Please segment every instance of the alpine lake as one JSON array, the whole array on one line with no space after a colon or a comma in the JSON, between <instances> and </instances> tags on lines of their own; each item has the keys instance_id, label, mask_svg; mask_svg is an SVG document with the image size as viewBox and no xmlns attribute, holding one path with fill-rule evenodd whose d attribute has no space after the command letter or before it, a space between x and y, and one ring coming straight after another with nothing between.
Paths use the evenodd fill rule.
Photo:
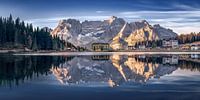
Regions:
<instances>
[{"instance_id":1,"label":"alpine lake","mask_svg":"<svg viewBox=\"0 0 200 100\"><path fill-rule=\"evenodd\" d=\"M0 100L200 100L200 53L90 53L84 52L82 53L37 54L0 54Z\"/></svg>"}]
</instances>

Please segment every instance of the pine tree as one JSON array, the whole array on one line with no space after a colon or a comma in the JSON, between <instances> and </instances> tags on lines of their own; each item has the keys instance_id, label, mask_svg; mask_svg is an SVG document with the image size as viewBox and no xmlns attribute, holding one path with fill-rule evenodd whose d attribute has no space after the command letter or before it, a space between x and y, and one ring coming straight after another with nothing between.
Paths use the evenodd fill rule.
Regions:
<instances>
[{"instance_id":1,"label":"pine tree","mask_svg":"<svg viewBox=\"0 0 200 100\"><path fill-rule=\"evenodd\" d=\"M34 30L32 24L25 24L25 22L20 20L19 18L16 18L16 20L13 20L13 18L11 14L10 16L6 18L0 17L0 44L1 48L5 48L14 49L13 47L19 48L24 47L35 50L50 50L54 49L59 50L59 49L62 50L65 48L65 42L61 41L58 37L52 37L48 31L47 29L41 29L38 27L35 29Z\"/></svg>"},{"instance_id":2,"label":"pine tree","mask_svg":"<svg viewBox=\"0 0 200 100\"><path fill-rule=\"evenodd\" d=\"M37 51L38 50L37 43L37 38L35 32L34 34L32 47L32 50Z\"/></svg>"},{"instance_id":3,"label":"pine tree","mask_svg":"<svg viewBox=\"0 0 200 100\"><path fill-rule=\"evenodd\" d=\"M3 20L1 16L0 19L0 45L4 42L2 41L3 39Z\"/></svg>"},{"instance_id":4,"label":"pine tree","mask_svg":"<svg viewBox=\"0 0 200 100\"><path fill-rule=\"evenodd\" d=\"M15 31L14 44L15 48L18 44L18 31Z\"/></svg>"},{"instance_id":5,"label":"pine tree","mask_svg":"<svg viewBox=\"0 0 200 100\"><path fill-rule=\"evenodd\" d=\"M19 37L18 36L20 32L19 33L20 23L20 19L18 17L15 21L15 27L14 40L14 44L16 47L19 43L19 38L18 40Z\"/></svg>"},{"instance_id":6,"label":"pine tree","mask_svg":"<svg viewBox=\"0 0 200 100\"><path fill-rule=\"evenodd\" d=\"M58 48L58 46L57 37L56 37L52 39L52 46L53 50L57 50Z\"/></svg>"}]
</instances>

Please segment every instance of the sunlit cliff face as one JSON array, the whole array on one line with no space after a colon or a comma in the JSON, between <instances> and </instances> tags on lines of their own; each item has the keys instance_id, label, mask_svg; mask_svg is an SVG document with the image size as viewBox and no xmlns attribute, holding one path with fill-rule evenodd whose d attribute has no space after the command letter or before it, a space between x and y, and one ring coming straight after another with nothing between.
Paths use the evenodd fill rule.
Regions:
<instances>
[{"instance_id":1,"label":"sunlit cliff face","mask_svg":"<svg viewBox=\"0 0 200 100\"><path fill-rule=\"evenodd\" d=\"M129 57L127 61L125 63L126 67L128 67L132 72L144 77L146 79L144 81L148 80L149 78L155 74L154 71L160 66L157 64L148 63L140 62L136 61L136 59L132 57Z\"/></svg>"},{"instance_id":2,"label":"sunlit cliff face","mask_svg":"<svg viewBox=\"0 0 200 100\"><path fill-rule=\"evenodd\" d=\"M111 60L113 65L120 73L124 79L126 82L127 80L127 79L123 70L123 66L120 64L120 60L121 60L119 55L113 55L112 57L111 55Z\"/></svg>"},{"instance_id":3,"label":"sunlit cliff face","mask_svg":"<svg viewBox=\"0 0 200 100\"><path fill-rule=\"evenodd\" d=\"M114 80L109 79L108 82L108 83L110 87L114 87L116 84L112 81Z\"/></svg>"},{"instance_id":4,"label":"sunlit cliff face","mask_svg":"<svg viewBox=\"0 0 200 100\"><path fill-rule=\"evenodd\" d=\"M66 68L52 68L51 71L55 76L58 81L62 84L67 84L67 82L70 78L71 80L71 77L68 72L68 69Z\"/></svg>"},{"instance_id":5,"label":"sunlit cliff face","mask_svg":"<svg viewBox=\"0 0 200 100\"><path fill-rule=\"evenodd\" d=\"M145 20L133 22L129 22L123 19L124 18L120 18L113 16L111 18L103 20L104 21L83 21L81 22L77 19L73 19L61 20L51 33L52 36L56 36L63 40L64 40L71 43L76 46L86 47L87 49L91 49L91 45L94 43L108 43L113 50L117 50L126 49L127 46L134 46L136 42L149 41L163 39L167 39L174 38L178 35L177 34L170 30L162 27L159 25L151 25Z\"/></svg>"},{"instance_id":6,"label":"sunlit cliff face","mask_svg":"<svg viewBox=\"0 0 200 100\"><path fill-rule=\"evenodd\" d=\"M173 67L163 66L164 65L148 62L149 63L136 60L135 56L128 56L112 55L111 57L110 55L110 60L91 60L93 59L87 57L75 58L68 62L64 62L66 63L61 66L63 67L55 67L51 69L51 71L55 76L57 79L61 84L72 85L94 85L94 83L99 85L100 84L106 86L112 87L129 82L134 83L144 83L148 82L148 80L155 77L155 76L158 78L168 73L168 74L173 72L177 68Z\"/></svg>"}]
</instances>

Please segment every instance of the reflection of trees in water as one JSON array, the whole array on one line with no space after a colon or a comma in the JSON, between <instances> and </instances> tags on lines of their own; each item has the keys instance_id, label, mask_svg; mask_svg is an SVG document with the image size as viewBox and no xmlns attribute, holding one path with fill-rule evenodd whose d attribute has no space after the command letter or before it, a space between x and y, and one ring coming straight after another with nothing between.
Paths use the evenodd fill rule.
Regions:
<instances>
[{"instance_id":1,"label":"reflection of trees in water","mask_svg":"<svg viewBox=\"0 0 200 100\"><path fill-rule=\"evenodd\" d=\"M188 61L183 59L179 59L178 62L179 63L175 65L171 64L167 64L170 66L174 66L177 67L181 69L187 69L193 71L200 71L200 63L198 62L192 61ZM135 56L135 59L138 61L147 63L162 64L163 64L163 58L166 57L173 57L171 56L144 56L146 57Z\"/></svg>"},{"instance_id":2,"label":"reflection of trees in water","mask_svg":"<svg viewBox=\"0 0 200 100\"><path fill-rule=\"evenodd\" d=\"M193 71L199 71L200 73L200 63L198 62L189 61L183 60L179 60L179 64L176 66L182 69L187 69Z\"/></svg>"},{"instance_id":3,"label":"reflection of trees in water","mask_svg":"<svg viewBox=\"0 0 200 100\"><path fill-rule=\"evenodd\" d=\"M70 59L71 58L66 57L48 56L19 56L5 55L1 55L0 58L0 85L6 85L11 87L13 85L17 85L22 82L22 83L26 80L31 79L35 76L37 77L40 75L48 75L49 71L49 69L53 66L58 66L59 64L64 62Z\"/></svg>"},{"instance_id":4,"label":"reflection of trees in water","mask_svg":"<svg viewBox=\"0 0 200 100\"><path fill-rule=\"evenodd\" d=\"M158 56L153 56L155 57L149 56L142 57L140 56L134 56L137 61L148 63L158 64L162 64L162 57Z\"/></svg>"}]
</instances>

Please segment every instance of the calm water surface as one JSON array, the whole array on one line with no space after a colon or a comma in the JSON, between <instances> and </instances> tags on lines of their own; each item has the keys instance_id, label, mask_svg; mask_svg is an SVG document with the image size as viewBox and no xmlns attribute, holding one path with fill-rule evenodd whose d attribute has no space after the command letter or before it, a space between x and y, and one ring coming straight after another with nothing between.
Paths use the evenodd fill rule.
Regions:
<instances>
[{"instance_id":1,"label":"calm water surface","mask_svg":"<svg viewBox=\"0 0 200 100\"><path fill-rule=\"evenodd\" d=\"M200 55L194 54L186 55L172 55L168 54L160 55L156 54L152 55L148 54L142 55L120 55L116 54L104 55L71 55L59 56L53 55L43 56L13 55L3 54L5 55L0 55L0 100L50 100L54 99L59 100L83 100L87 99L94 100L109 100L113 99L118 100L149 100L153 99L170 100L200 100Z\"/></svg>"}]
</instances>

